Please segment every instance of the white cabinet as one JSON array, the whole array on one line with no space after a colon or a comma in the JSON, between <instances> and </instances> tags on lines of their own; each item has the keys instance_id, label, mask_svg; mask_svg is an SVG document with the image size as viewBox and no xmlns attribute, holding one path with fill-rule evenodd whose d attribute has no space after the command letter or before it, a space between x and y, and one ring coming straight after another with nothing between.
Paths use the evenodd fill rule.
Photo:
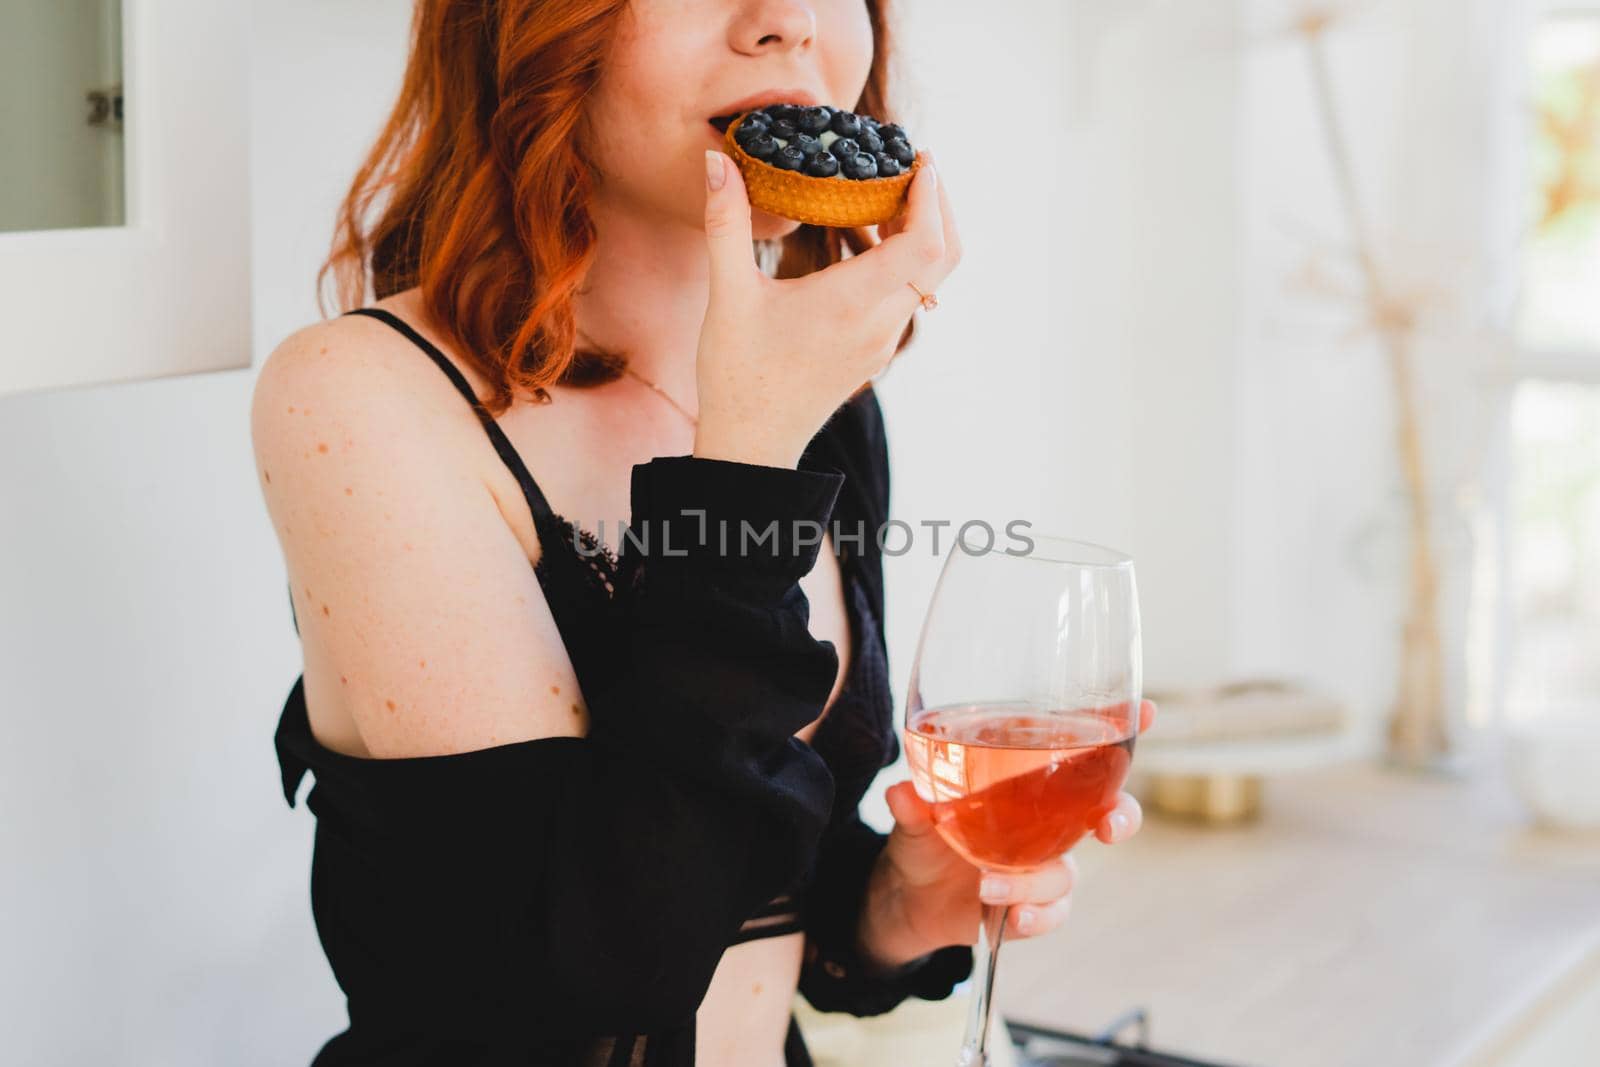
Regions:
<instances>
[{"instance_id":1,"label":"white cabinet","mask_svg":"<svg viewBox=\"0 0 1600 1067\"><path fill-rule=\"evenodd\" d=\"M199 0L0 0L0 394L245 367L251 360L248 146L248 5Z\"/></svg>"}]
</instances>

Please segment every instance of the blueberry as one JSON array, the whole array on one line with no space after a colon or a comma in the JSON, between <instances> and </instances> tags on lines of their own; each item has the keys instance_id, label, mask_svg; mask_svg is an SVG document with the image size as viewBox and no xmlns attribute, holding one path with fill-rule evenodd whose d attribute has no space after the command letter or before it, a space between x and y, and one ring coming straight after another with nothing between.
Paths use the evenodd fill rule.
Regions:
<instances>
[{"instance_id":1,"label":"blueberry","mask_svg":"<svg viewBox=\"0 0 1600 1067\"><path fill-rule=\"evenodd\" d=\"M884 143L883 139L877 131L869 129L863 129L857 140L862 151L875 154L883 150Z\"/></svg>"},{"instance_id":2,"label":"blueberry","mask_svg":"<svg viewBox=\"0 0 1600 1067\"><path fill-rule=\"evenodd\" d=\"M852 113L845 111L834 112L830 125L831 130L841 138L855 138L862 128L861 119Z\"/></svg>"},{"instance_id":3,"label":"blueberry","mask_svg":"<svg viewBox=\"0 0 1600 1067\"><path fill-rule=\"evenodd\" d=\"M736 128L734 136L735 141L742 147L748 148L753 141L763 136L768 136L768 132L765 126L758 124L743 123Z\"/></svg>"},{"instance_id":4,"label":"blueberry","mask_svg":"<svg viewBox=\"0 0 1600 1067\"><path fill-rule=\"evenodd\" d=\"M898 161L886 152L880 152L874 157L877 164L877 176L882 177L893 177L898 175L902 172L902 168Z\"/></svg>"},{"instance_id":5,"label":"blueberry","mask_svg":"<svg viewBox=\"0 0 1600 1067\"><path fill-rule=\"evenodd\" d=\"M768 128L772 121L771 117L762 111L756 111L745 114L740 128L759 128L764 129Z\"/></svg>"},{"instance_id":6,"label":"blueberry","mask_svg":"<svg viewBox=\"0 0 1600 1067\"><path fill-rule=\"evenodd\" d=\"M902 138L898 137L886 140L882 153L892 158L903 167L909 167L915 158L915 153L906 141Z\"/></svg>"},{"instance_id":7,"label":"blueberry","mask_svg":"<svg viewBox=\"0 0 1600 1067\"><path fill-rule=\"evenodd\" d=\"M789 171L798 171L802 169L807 159L806 155L795 145L787 145L779 150L768 162L779 169Z\"/></svg>"},{"instance_id":8,"label":"blueberry","mask_svg":"<svg viewBox=\"0 0 1600 1067\"><path fill-rule=\"evenodd\" d=\"M860 116L860 122L863 129L870 129L875 131L880 129L880 124L878 120L870 116Z\"/></svg>"},{"instance_id":9,"label":"blueberry","mask_svg":"<svg viewBox=\"0 0 1600 1067\"><path fill-rule=\"evenodd\" d=\"M765 109L774 121L785 120L797 124L802 110L793 104L774 104Z\"/></svg>"},{"instance_id":10,"label":"blueberry","mask_svg":"<svg viewBox=\"0 0 1600 1067\"><path fill-rule=\"evenodd\" d=\"M847 137L839 137L829 147L829 151L842 162L858 153L861 149L857 141Z\"/></svg>"},{"instance_id":11,"label":"blueberry","mask_svg":"<svg viewBox=\"0 0 1600 1067\"><path fill-rule=\"evenodd\" d=\"M839 162L830 152L823 150L811 157L806 166L804 171L808 176L827 178L836 176L840 170Z\"/></svg>"},{"instance_id":12,"label":"blueberry","mask_svg":"<svg viewBox=\"0 0 1600 1067\"><path fill-rule=\"evenodd\" d=\"M824 150L824 146L818 138L806 133L799 133L791 144L797 147L809 158Z\"/></svg>"},{"instance_id":13,"label":"blueberry","mask_svg":"<svg viewBox=\"0 0 1600 1067\"><path fill-rule=\"evenodd\" d=\"M897 124L886 124L879 127L877 131L885 142L898 138L909 143L909 137L905 130Z\"/></svg>"},{"instance_id":14,"label":"blueberry","mask_svg":"<svg viewBox=\"0 0 1600 1067\"><path fill-rule=\"evenodd\" d=\"M831 109L825 106L817 106L805 109L801 114L797 123L801 131L815 136L828 129L832 121L833 113Z\"/></svg>"},{"instance_id":15,"label":"blueberry","mask_svg":"<svg viewBox=\"0 0 1600 1067\"><path fill-rule=\"evenodd\" d=\"M766 133L760 133L757 137L748 142L741 145L748 154L759 160L770 160L779 150L779 146L774 138Z\"/></svg>"},{"instance_id":16,"label":"blueberry","mask_svg":"<svg viewBox=\"0 0 1600 1067\"><path fill-rule=\"evenodd\" d=\"M856 180L864 180L876 178L878 174L877 162L873 155L866 152L859 152L843 162L843 167L846 177Z\"/></svg>"},{"instance_id":17,"label":"blueberry","mask_svg":"<svg viewBox=\"0 0 1600 1067\"><path fill-rule=\"evenodd\" d=\"M773 121L769 128L769 132L772 136L785 141L793 140L798 134L798 129L794 122L786 118L778 118Z\"/></svg>"}]
</instances>

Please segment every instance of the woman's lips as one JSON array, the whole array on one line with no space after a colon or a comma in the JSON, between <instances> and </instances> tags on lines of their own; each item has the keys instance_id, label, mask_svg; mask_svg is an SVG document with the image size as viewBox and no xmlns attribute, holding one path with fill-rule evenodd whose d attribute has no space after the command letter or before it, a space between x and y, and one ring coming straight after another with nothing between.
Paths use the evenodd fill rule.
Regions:
<instances>
[{"instance_id":1,"label":"woman's lips","mask_svg":"<svg viewBox=\"0 0 1600 1067\"><path fill-rule=\"evenodd\" d=\"M719 135L724 134L733 121L743 114L774 104L784 103L802 107L814 106L820 102L816 95L804 89L776 89L759 93L738 102L726 105L729 110L722 114L711 117L708 121L717 131Z\"/></svg>"}]
</instances>

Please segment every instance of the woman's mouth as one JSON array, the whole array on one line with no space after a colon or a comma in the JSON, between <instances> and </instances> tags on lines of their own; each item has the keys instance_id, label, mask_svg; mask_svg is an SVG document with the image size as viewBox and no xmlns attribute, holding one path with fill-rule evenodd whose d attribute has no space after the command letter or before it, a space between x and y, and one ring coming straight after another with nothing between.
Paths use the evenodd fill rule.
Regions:
<instances>
[{"instance_id":1,"label":"woman's mouth","mask_svg":"<svg viewBox=\"0 0 1600 1067\"><path fill-rule=\"evenodd\" d=\"M724 134L733 121L738 118L740 113L736 112L726 115L713 117L708 121L716 130L719 136Z\"/></svg>"}]
</instances>

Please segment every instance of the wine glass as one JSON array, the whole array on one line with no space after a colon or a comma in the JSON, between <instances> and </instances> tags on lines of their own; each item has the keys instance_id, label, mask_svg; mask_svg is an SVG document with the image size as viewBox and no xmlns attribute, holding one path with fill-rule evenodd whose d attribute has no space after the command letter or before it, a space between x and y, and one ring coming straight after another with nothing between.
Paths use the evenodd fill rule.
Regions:
<instances>
[{"instance_id":1,"label":"wine glass","mask_svg":"<svg viewBox=\"0 0 1600 1067\"><path fill-rule=\"evenodd\" d=\"M918 794L933 806L935 826L952 848L984 872L1026 873L1063 855L1113 808L1128 770L1138 729L1142 681L1139 614L1132 559L1115 549L1031 532L1003 550L959 538L948 553L925 617L910 681L904 735L907 758ZM983 912L985 952L980 950L967 1031L958 1067L990 1067L987 1045L996 962L1009 905L985 905Z\"/></svg>"}]
</instances>

